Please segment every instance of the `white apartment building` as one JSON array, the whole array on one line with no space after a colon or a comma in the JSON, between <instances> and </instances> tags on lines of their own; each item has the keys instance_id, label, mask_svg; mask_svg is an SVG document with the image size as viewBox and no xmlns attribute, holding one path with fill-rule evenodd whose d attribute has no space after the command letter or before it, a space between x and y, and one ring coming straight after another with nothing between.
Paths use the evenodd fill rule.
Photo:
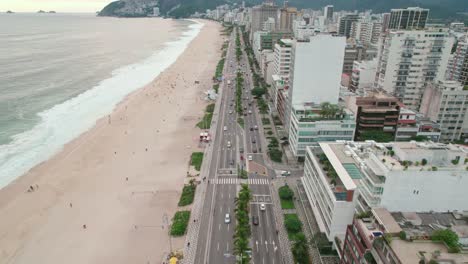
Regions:
<instances>
[{"instance_id":1,"label":"white apartment building","mask_svg":"<svg viewBox=\"0 0 468 264\"><path fill-rule=\"evenodd\" d=\"M338 37L327 34L320 34L311 37L309 42L303 42L293 41L292 50L292 58L290 72L290 86L287 106L285 108L286 113L285 118L286 131L289 131L289 121L291 113L291 105L299 105L308 102L319 104L323 102L329 102L335 105L338 101L342 68L344 57L344 53L346 42L344 37Z\"/></svg>"},{"instance_id":2,"label":"white apartment building","mask_svg":"<svg viewBox=\"0 0 468 264\"><path fill-rule=\"evenodd\" d=\"M349 88L350 90L354 92L359 96L366 96L368 91L372 90L374 87L375 78L377 73L377 66L378 62L377 59L374 59L370 61L354 61L353 66Z\"/></svg>"},{"instance_id":3,"label":"white apartment building","mask_svg":"<svg viewBox=\"0 0 468 264\"><path fill-rule=\"evenodd\" d=\"M454 52L450 57L446 73L446 79L449 80L459 81L463 84L468 85L468 42L465 38L460 39Z\"/></svg>"},{"instance_id":4,"label":"white apartment building","mask_svg":"<svg viewBox=\"0 0 468 264\"><path fill-rule=\"evenodd\" d=\"M390 211L413 212L427 212L431 211L444 212L457 210L461 211L468 210L468 193L465 189L468 183L468 173L466 173L466 160L468 156L468 150L466 146L427 142L397 142L381 144L371 142L358 142L336 143L344 146L347 166L348 171L352 171L353 178L359 187L359 195L357 211L366 211L374 207L385 207Z\"/></svg>"},{"instance_id":5,"label":"white apartment building","mask_svg":"<svg viewBox=\"0 0 468 264\"><path fill-rule=\"evenodd\" d=\"M305 21L298 20L294 20L296 21L293 21L293 33L295 38L300 41L305 41L315 34L315 28L312 24L308 24L307 25Z\"/></svg>"},{"instance_id":6,"label":"white apartment building","mask_svg":"<svg viewBox=\"0 0 468 264\"><path fill-rule=\"evenodd\" d=\"M319 105L306 103L299 105L295 105L292 107L291 118L291 124L289 134L289 146L295 157L304 157L306 153L306 146L317 146L319 142L323 142L341 140L345 140L349 141L354 139L355 125L355 118L351 111L344 109L333 116L329 117L325 117L320 114L321 109Z\"/></svg>"},{"instance_id":7,"label":"white apartment building","mask_svg":"<svg viewBox=\"0 0 468 264\"><path fill-rule=\"evenodd\" d=\"M441 141L451 141L463 139L468 137L468 89L460 83L456 81L438 81L437 83L429 85L425 90L421 106L421 112L430 119L440 124L441 136Z\"/></svg>"},{"instance_id":8,"label":"white apartment building","mask_svg":"<svg viewBox=\"0 0 468 264\"><path fill-rule=\"evenodd\" d=\"M277 43L275 44L274 49L274 74L282 76L288 81L289 77L291 64L291 62L292 40L288 39L282 39Z\"/></svg>"},{"instance_id":9,"label":"white apartment building","mask_svg":"<svg viewBox=\"0 0 468 264\"><path fill-rule=\"evenodd\" d=\"M334 237L338 237L343 241L346 231L347 225L352 223L357 201L357 187L353 180L343 165L340 156L345 156L339 152L333 147L338 145L323 143L319 143L319 147L307 147L304 168L304 175L301 179L307 195L308 200L313 210L320 231L325 233L329 241L335 241Z\"/></svg>"},{"instance_id":10,"label":"white apartment building","mask_svg":"<svg viewBox=\"0 0 468 264\"><path fill-rule=\"evenodd\" d=\"M319 143L319 147L308 147L304 167L304 175L302 179L307 195L315 214L320 230L326 233L331 242L335 234L339 236L345 232L347 224L351 224L353 212L365 212L377 207L386 207L389 211L410 212L431 212L464 211L468 210L468 193L465 188L468 184L468 173L466 173L466 161L468 157L468 148L464 146L429 142L422 143L410 142L398 142L381 144L370 141L368 142L351 142Z\"/></svg>"},{"instance_id":11,"label":"white apartment building","mask_svg":"<svg viewBox=\"0 0 468 264\"><path fill-rule=\"evenodd\" d=\"M377 45L382 29L382 23L378 21L366 20L361 20L352 23L351 28L351 37L355 39L360 41L363 45L368 46Z\"/></svg>"},{"instance_id":12,"label":"white apartment building","mask_svg":"<svg viewBox=\"0 0 468 264\"><path fill-rule=\"evenodd\" d=\"M383 37L379 51L378 77L376 83L376 87L385 90L396 97L411 110L419 110L421 100L424 90L428 83L438 80L444 79L445 73L454 39L446 32L426 30L414 30L412 31L391 31Z\"/></svg>"},{"instance_id":13,"label":"white apartment building","mask_svg":"<svg viewBox=\"0 0 468 264\"><path fill-rule=\"evenodd\" d=\"M272 76L274 73L274 57L275 55L273 51L265 49L260 52L260 60L258 60L262 76L267 84L270 85L272 84Z\"/></svg>"}]
</instances>

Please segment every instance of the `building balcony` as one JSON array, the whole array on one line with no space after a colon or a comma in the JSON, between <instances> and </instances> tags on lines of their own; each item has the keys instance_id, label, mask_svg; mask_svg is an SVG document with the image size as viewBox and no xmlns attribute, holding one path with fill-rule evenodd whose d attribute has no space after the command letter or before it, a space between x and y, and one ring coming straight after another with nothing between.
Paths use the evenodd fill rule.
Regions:
<instances>
[{"instance_id":1,"label":"building balcony","mask_svg":"<svg viewBox=\"0 0 468 264\"><path fill-rule=\"evenodd\" d=\"M385 121L383 124L386 126L396 126L397 125L397 121Z\"/></svg>"},{"instance_id":2,"label":"building balcony","mask_svg":"<svg viewBox=\"0 0 468 264\"><path fill-rule=\"evenodd\" d=\"M385 120L385 116L380 117L372 116L362 116L362 115L358 118L361 120L376 120L383 121Z\"/></svg>"},{"instance_id":3,"label":"building balcony","mask_svg":"<svg viewBox=\"0 0 468 264\"><path fill-rule=\"evenodd\" d=\"M368 128L381 128L385 125L383 124L371 124L359 123L358 125L359 127Z\"/></svg>"}]
</instances>

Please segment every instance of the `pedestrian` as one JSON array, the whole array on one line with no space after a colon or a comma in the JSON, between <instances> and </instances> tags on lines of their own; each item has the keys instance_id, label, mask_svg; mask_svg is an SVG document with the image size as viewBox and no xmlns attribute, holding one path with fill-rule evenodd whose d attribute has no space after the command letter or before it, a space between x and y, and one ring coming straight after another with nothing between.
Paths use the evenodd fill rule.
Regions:
<instances>
[{"instance_id":1,"label":"pedestrian","mask_svg":"<svg viewBox=\"0 0 468 264\"><path fill-rule=\"evenodd\" d=\"M190 242L188 242L187 244L188 248L190 246Z\"/></svg>"},{"instance_id":2,"label":"pedestrian","mask_svg":"<svg viewBox=\"0 0 468 264\"><path fill-rule=\"evenodd\" d=\"M85 224L83 224L83 229L86 229L87 227L87 225Z\"/></svg>"},{"instance_id":3,"label":"pedestrian","mask_svg":"<svg viewBox=\"0 0 468 264\"><path fill-rule=\"evenodd\" d=\"M72 207L73 206L71 202L70 201L69 205L71 209Z\"/></svg>"},{"instance_id":4,"label":"pedestrian","mask_svg":"<svg viewBox=\"0 0 468 264\"><path fill-rule=\"evenodd\" d=\"M34 188L31 184L30 189L30 191L34 191Z\"/></svg>"}]
</instances>

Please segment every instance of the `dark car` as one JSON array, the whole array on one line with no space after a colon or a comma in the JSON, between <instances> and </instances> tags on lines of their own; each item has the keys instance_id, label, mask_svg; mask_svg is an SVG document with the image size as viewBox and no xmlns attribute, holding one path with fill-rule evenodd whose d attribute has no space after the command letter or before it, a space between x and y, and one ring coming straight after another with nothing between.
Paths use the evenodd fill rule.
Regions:
<instances>
[{"instance_id":1,"label":"dark car","mask_svg":"<svg viewBox=\"0 0 468 264\"><path fill-rule=\"evenodd\" d=\"M257 216L253 216L252 219L253 226L254 225L258 225L259 224L259 220Z\"/></svg>"},{"instance_id":2,"label":"dark car","mask_svg":"<svg viewBox=\"0 0 468 264\"><path fill-rule=\"evenodd\" d=\"M256 140L254 139L252 139L252 143L255 144L256 142Z\"/></svg>"},{"instance_id":3,"label":"dark car","mask_svg":"<svg viewBox=\"0 0 468 264\"><path fill-rule=\"evenodd\" d=\"M255 129L252 127L250 127L250 131L253 131Z\"/></svg>"},{"instance_id":4,"label":"dark car","mask_svg":"<svg viewBox=\"0 0 468 264\"><path fill-rule=\"evenodd\" d=\"M253 151L253 153L257 153L257 149L254 148Z\"/></svg>"}]
</instances>

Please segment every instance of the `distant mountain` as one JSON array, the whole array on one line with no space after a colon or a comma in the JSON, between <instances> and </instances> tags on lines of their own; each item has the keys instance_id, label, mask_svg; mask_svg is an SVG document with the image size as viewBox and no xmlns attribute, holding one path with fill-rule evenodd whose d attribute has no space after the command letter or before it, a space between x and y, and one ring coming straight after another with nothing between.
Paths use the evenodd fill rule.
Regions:
<instances>
[{"instance_id":1,"label":"distant mountain","mask_svg":"<svg viewBox=\"0 0 468 264\"><path fill-rule=\"evenodd\" d=\"M97 14L100 16L106 16L127 17L145 17L153 13L153 8L157 6L158 2L157 0L120 0L118 1L112 2L105 7Z\"/></svg>"},{"instance_id":2,"label":"distant mountain","mask_svg":"<svg viewBox=\"0 0 468 264\"><path fill-rule=\"evenodd\" d=\"M418 6L431 9L430 14L431 19L453 20L460 19L468 19L468 0L289 0L289 5L301 8L305 8L320 9L329 4L334 5L334 10L355 10L362 11L371 9L376 13L388 12L393 8L403 8L411 6ZM212 9L219 5L236 3L240 4L243 0L120 0L111 3L102 10L98 15L105 16L146 16L152 13L152 8L158 6L161 14L174 17L186 17L197 11L202 13L207 9ZM261 0L245 0L247 5L261 4ZM278 1L278 6L283 4Z\"/></svg>"}]
</instances>

